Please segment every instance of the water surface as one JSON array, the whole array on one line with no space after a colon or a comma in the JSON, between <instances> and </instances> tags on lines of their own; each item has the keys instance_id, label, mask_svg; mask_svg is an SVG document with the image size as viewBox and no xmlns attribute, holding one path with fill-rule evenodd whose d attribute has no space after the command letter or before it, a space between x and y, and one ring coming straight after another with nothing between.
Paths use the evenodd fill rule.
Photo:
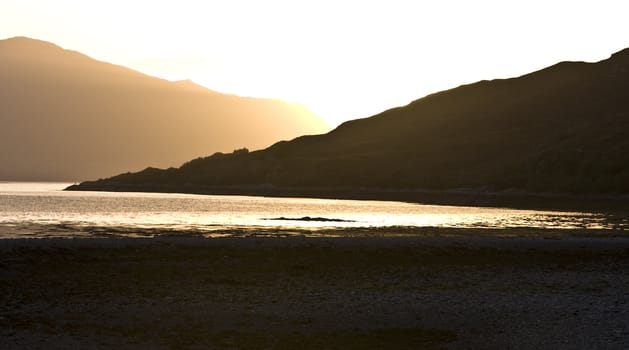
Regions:
<instances>
[{"instance_id":1,"label":"water surface","mask_svg":"<svg viewBox=\"0 0 629 350\"><path fill-rule=\"evenodd\" d=\"M539 211L497 208L426 205L387 201L343 200L300 198L280 198L151 193L68 192L62 191L69 183L0 183L0 238L19 237L68 237L81 236L96 237L112 235L127 236L150 236L161 235L166 232L189 233L197 235L226 235L247 232L285 233L293 230L300 233L321 230L356 228L416 227L474 228L495 228L607 229L625 230L629 227L626 217L615 218L595 213Z\"/></svg>"}]
</instances>

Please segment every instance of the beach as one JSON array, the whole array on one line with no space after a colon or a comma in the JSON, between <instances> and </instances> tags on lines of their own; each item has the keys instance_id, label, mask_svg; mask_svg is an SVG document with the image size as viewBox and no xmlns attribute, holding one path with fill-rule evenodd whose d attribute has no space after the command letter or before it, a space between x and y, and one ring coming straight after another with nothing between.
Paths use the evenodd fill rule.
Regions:
<instances>
[{"instance_id":1,"label":"beach","mask_svg":"<svg viewBox=\"0 0 629 350\"><path fill-rule=\"evenodd\" d=\"M629 347L629 238L621 236L593 236L551 232L485 233L456 230L428 230L425 235L334 237L282 237L180 238L32 239L0 240L0 342L3 349L99 349L122 348L149 349L583 349L625 349Z\"/></svg>"}]
</instances>

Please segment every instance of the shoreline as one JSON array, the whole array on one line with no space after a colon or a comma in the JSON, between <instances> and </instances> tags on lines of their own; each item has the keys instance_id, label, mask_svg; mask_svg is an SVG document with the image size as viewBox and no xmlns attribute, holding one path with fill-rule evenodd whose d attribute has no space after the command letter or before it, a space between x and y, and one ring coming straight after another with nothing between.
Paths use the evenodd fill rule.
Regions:
<instances>
[{"instance_id":1,"label":"shoreline","mask_svg":"<svg viewBox=\"0 0 629 350\"><path fill-rule=\"evenodd\" d=\"M456 227L416 226L354 227L331 227L311 228L289 227L231 227L206 229L200 228L147 227L127 226L89 226L62 223L58 224L28 224L24 226L14 225L4 226L0 224L0 241L39 240L134 240L189 239L193 240L250 239L301 239L308 238L317 239L336 238L340 240L379 239L394 238L413 240L437 238L484 239L524 238L537 239L600 239L629 238L629 230L623 229L588 228L534 228L528 227L494 228L478 227L474 228Z\"/></svg>"},{"instance_id":2,"label":"shoreline","mask_svg":"<svg viewBox=\"0 0 629 350\"><path fill-rule=\"evenodd\" d=\"M401 248L437 246L442 247L468 247L472 248L485 247L523 251L533 248L542 251L561 249L594 249L614 251L623 251L629 247L629 236L625 235L620 236L580 235L561 234L558 230L544 230L544 232L533 232L527 235L521 234L478 234L474 230L468 234L440 233L433 232L425 235L366 235L344 236L236 236L214 237L186 236L136 237L51 237L29 238L0 238L0 252L6 252L15 249L24 249L52 248L56 247L81 249L86 248L102 249L133 247L174 246L201 248L210 248L222 246L238 248L256 248L265 246L283 248L323 246L337 248L369 247L374 249L391 248ZM457 231L468 231L465 229L457 229Z\"/></svg>"},{"instance_id":3,"label":"shoreline","mask_svg":"<svg viewBox=\"0 0 629 350\"><path fill-rule=\"evenodd\" d=\"M95 182L86 181L77 185L72 185L63 190L68 191L134 192L195 194L208 195L234 195L272 197L295 197L333 199L397 201L419 204L436 205L489 207L560 211L580 210L596 212L625 210L629 205L629 195L580 195L552 193L471 191L437 190L346 188L319 188L259 186L232 186L220 187L153 185L149 184L132 185L114 184L99 184Z\"/></svg>"},{"instance_id":4,"label":"shoreline","mask_svg":"<svg viewBox=\"0 0 629 350\"><path fill-rule=\"evenodd\" d=\"M244 237L210 238L188 237L72 239L0 239L0 280L4 289L0 297L0 342L8 349L114 348L161 349L176 348L245 349L418 349L591 348L626 349L629 345L629 237L558 236L535 233L505 236L479 235L473 231L450 235L330 237Z\"/></svg>"}]
</instances>

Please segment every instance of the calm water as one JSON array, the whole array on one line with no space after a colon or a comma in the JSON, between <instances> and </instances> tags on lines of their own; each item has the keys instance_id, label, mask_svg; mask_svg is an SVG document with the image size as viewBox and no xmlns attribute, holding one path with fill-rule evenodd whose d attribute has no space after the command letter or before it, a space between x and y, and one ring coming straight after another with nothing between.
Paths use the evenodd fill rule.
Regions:
<instances>
[{"instance_id":1,"label":"calm water","mask_svg":"<svg viewBox=\"0 0 629 350\"><path fill-rule=\"evenodd\" d=\"M471 228L513 228L522 227L570 229L579 228L602 229L628 229L629 225L626 218L610 218L601 214L568 212L555 212L490 208L423 205L397 202L340 200L294 198L268 198L262 197L140 193L62 192L67 183L0 183L0 238L20 237L121 236L154 236L169 233L204 235L208 236L263 232L270 234L294 231L299 233L350 227L448 227ZM308 216L312 220L302 220Z\"/></svg>"}]
</instances>

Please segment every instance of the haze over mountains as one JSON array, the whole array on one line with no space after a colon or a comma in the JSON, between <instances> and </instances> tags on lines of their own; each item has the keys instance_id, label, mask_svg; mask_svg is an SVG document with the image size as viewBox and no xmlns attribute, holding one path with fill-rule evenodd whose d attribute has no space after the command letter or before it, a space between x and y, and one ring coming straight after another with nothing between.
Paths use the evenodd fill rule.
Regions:
<instances>
[{"instance_id":1,"label":"haze over mountains","mask_svg":"<svg viewBox=\"0 0 629 350\"><path fill-rule=\"evenodd\" d=\"M48 42L19 37L0 41L0 180L53 180L74 181L109 176L125 171L142 169L148 166L167 167L181 165L185 160L219 151L228 151L244 147L255 149L266 147L279 140L328 131L329 127L319 117L297 104L268 99L248 98L214 92L189 81L172 82L148 76L123 67L97 61L77 52L65 50Z\"/></svg>"},{"instance_id":2,"label":"haze over mountains","mask_svg":"<svg viewBox=\"0 0 629 350\"><path fill-rule=\"evenodd\" d=\"M255 188L338 189L343 192L370 189L404 190L409 189L438 190L464 188L474 191L498 191L514 189L533 192L594 194L609 193L629 194L629 48L597 63L564 62L518 78L483 81L430 95L415 101L404 107L391 109L373 117L347 122L325 135L301 137L289 142L280 142L264 150L250 153L219 154L194 160L177 169L160 170L151 168L135 174L124 174L101 181L84 183L74 189L138 190L218 193L222 192L255 193Z\"/></svg>"}]
</instances>

